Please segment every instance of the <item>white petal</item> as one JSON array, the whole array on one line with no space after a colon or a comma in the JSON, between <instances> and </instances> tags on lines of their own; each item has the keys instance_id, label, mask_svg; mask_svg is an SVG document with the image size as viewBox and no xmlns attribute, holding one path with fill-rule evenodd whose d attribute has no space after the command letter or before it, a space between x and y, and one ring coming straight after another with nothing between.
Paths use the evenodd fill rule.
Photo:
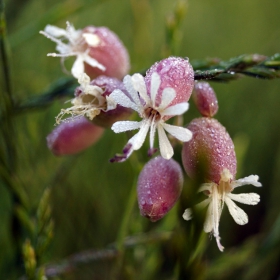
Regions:
<instances>
[{"instance_id":1,"label":"white petal","mask_svg":"<svg viewBox=\"0 0 280 280\"><path fill-rule=\"evenodd\" d=\"M127 75L126 75L123 80L123 83L125 87L129 93L132 99L136 105L141 106L142 106L138 93L134 87L133 85L131 76Z\"/></svg>"},{"instance_id":2,"label":"white petal","mask_svg":"<svg viewBox=\"0 0 280 280\"><path fill-rule=\"evenodd\" d=\"M118 121L113 124L111 128L115 133L119 133L127 131L134 130L140 128L141 124L141 122L131 121Z\"/></svg>"},{"instance_id":3,"label":"white petal","mask_svg":"<svg viewBox=\"0 0 280 280\"><path fill-rule=\"evenodd\" d=\"M213 207L212 203L213 204L212 200L211 200L208 207L206 214L204 225L204 231L207 233L212 231L214 226L213 221Z\"/></svg>"},{"instance_id":4,"label":"white petal","mask_svg":"<svg viewBox=\"0 0 280 280\"><path fill-rule=\"evenodd\" d=\"M83 57L78 55L72 67L71 71L73 76L78 79L84 72L84 64Z\"/></svg>"},{"instance_id":5,"label":"white petal","mask_svg":"<svg viewBox=\"0 0 280 280\"><path fill-rule=\"evenodd\" d=\"M208 207L206 206L210 203L211 199L212 198L208 198L204 200L196 205L195 204L195 208L203 208ZM183 218L186 220L188 220L192 219L192 212L191 208L187 208L189 209L186 209L183 215Z\"/></svg>"},{"instance_id":6,"label":"white petal","mask_svg":"<svg viewBox=\"0 0 280 280\"><path fill-rule=\"evenodd\" d=\"M104 97L102 95L104 91L99 86L91 85L85 85L83 89L84 90L84 94L90 95L94 96L100 100L103 100L104 103Z\"/></svg>"},{"instance_id":7,"label":"white petal","mask_svg":"<svg viewBox=\"0 0 280 280\"><path fill-rule=\"evenodd\" d=\"M44 31L40 31L39 33L43 35L49 39L57 44L56 48L61 54L62 52L62 56L71 56L72 54L69 55L70 52L72 51L70 46L69 45L62 42L61 39L57 39L57 38ZM52 57L61 56L58 54L54 53L50 53L46 55L49 56L54 56Z\"/></svg>"},{"instance_id":8,"label":"white petal","mask_svg":"<svg viewBox=\"0 0 280 280\"><path fill-rule=\"evenodd\" d=\"M158 93L159 87L161 82L160 77L156 72L154 72L151 77L151 99L153 107L155 107L156 97Z\"/></svg>"},{"instance_id":9,"label":"white petal","mask_svg":"<svg viewBox=\"0 0 280 280\"><path fill-rule=\"evenodd\" d=\"M170 159L173 155L174 153L173 148L170 143L169 139L168 139L164 130L162 126L162 125L159 124L157 128L158 128L159 143L161 156L165 159Z\"/></svg>"},{"instance_id":10,"label":"white petal","mask_svg":"<svg viewBox=\"0 0 280 280\"><path fill-rule=\"evenodd\" d=\"M129 99L129 97L120 90L119 89L115 89L110 95L110 97L114 99L116 103L117 103L122 106L126 108L130 108L140 113L140 108L133 102Z\"/></svg>"},{"instance_id":11,"label":"white petal","mask_svg":"<svg viewBox=\"0 0 280 280\"><path fill-rule=\"evenodd\" d=\"M187 220L187 221L192 219L192 210L189 208L185 210L183 214L183 219Z\"/></svg>"},{"instance_id":12,"label":"white petal","mask_svg":"<svg viewBox=\"0 0 280 280\"><path fill-rule=\"evenodd\" d=\"M211 202L211 198L208 198L204 200L196 205L194 206L197 208L203 208L207 207L210 202Z\"/></svg>"},{"instance_id":13,"label":"white petal","mask_svg":"<svg viewBox=\"0 0 280 280\"><path fill-rule=\"evenodd\" d=\"M131 76L133 86L136 91L138 91L141 97L145 102L146 104L150 104L151 102L150 97L148 96L145 82L144 78L141 74L137 73Z\"/></svg>"},{"instance_id":14,"label":"white petal","mask_svg":"<svg viewBox=\"0 0 280 280\"><path fill-rule=\"evenodd\" d=\"M88 75L86 73L82 73L78 79L78 83L82 86L84 87L90 84L90 79Z\"/></svg>"},{"instance_id":15,"label":"white petal","mask_svg":"<svg viewBox=\"0 0 280 280\"><path fill-rule=\"evenodd\" d=\"M57 37L62 37L62 36L66 37L67 35L67 33L65 29L59 28L55 26L51 25L47 25L44 30L44 32L45 32L52 36Z\"/></svg>"},{"instance_id":16,"label":"white petal","mask_svg":"<svg viewBox=\"0 0 280 280\"><path fill-rule=\"evenodd\" d=\"M150 133L150 149L153 149L154 139L155 139L156 125L155 121L153 120L151 124Z\"/></svg>"},{"instance_id":17,"label":"white petal","mask_svg":"<svg viewBox=\"0 0 280 280\"><path fill-rule=\"evenodd\" d=\"M100 44L100 40L99 36L98 36L95 34L87 33L83 33L83 35L82 35L86 42L89 46L94 47L98 46Z\"/></svg>"},{"instance_id":18,"label":"white petal","mask_svg":"<svg viewBox=\"0 0 280 280\"><path fill-rule=\"evenodd\" d=\"M84 54L84 59L83 57L84 62L85 62L90 65L90 66L99 68L100 70L105 71L106 69L106 67L98 62L97 60L93 58L86 54Z\"/></svg>"},{"instance_id":19,"label":"white petal","mask_svg":"<svg viewBox=\"0 0 280 280\"><path fill-rule=\"evenodd\" d=\"M180 115L184 113L188 110L189 106L189 103L185 102L184 103L180 103L169 107L164 110L165 111L160 112L161 114L161 116L171 116Z\"/></svg>"},{"instance_id":20,"label":"white petal","mask_svg":"<svg viewBox=\"0 0 280 280\"><path fill-rule=\"evenodd\" d=\"M227 196L233 200L234 200L241 203L251 205L257 205L260 200L260 196L258 194L254 193L244 193L238 194L228 193Z\"/></svg>"},{"instance_id":21,"label":"white petal","mask_svg":"<svg viewBox=\"0 0 280 280\"><path fill-rule=\"evenodd\" d=\"M213 233L217 241L218 239L219 241L219 223L223 205L222 205L220 200L218 191L217 186L216 186L212 188L212 206L213 224Z\"/></svg>"},{"instance_id":22,"label":"white petal","mask_svg":"<svg viewBox=\"0 0 280 280\"><path fill-rule=\"evenodd\" d=\"M177 126L172 125L165 123L162 124L162 125L164 129L168 132L173 136L179 140L183 142L187 142L187 141L191 140L192 136L192 132L189 129Z\"/></svg>"},{"instance_id":23,"label":"white petal","mask_svg":"<svg viewBox=\"0 0 280 280\"><path fill-rule=\"evenodd\" d=\"M158 110L160 111L165 109L174 99L176 95L176 91L172 88L166 88L163 90L161 102L159 106L158 105Z\"/></svg>"},{"instance_id":24,"label":"white petal","mask_svg":"<svg viewBox=\"0 0 280 280\"><path fill-rule=\"evenodd\" d=\"M234 188L245 185L249 185L249 184L253 185L257 187L261 187L262 186L260 182L258 182L259 177L256 175L250 175L250 176L237 180L236 180L231 183L231 187Z\"/></svg>"},{"instance_id":25,"label":"white petal","mask_svg":"<svg viewBox=\"0 0 280 280\"><path fill-rule=\"evenodd\" d=\"M109 96L106 96L106 98L107 106L106 111L109 111L115 109L117 106L117 104L114 99Z\"/></svg>"},{"instance_id":26,"label":"white petal","mask_svg":"<svg viewBox=\"0 0 280 280\"><path fill-rule=\"evenodd\" d=\"M239 207L227 196L225 198L225 202L227 205L230 213L233 218L237 224L242 225L248 223L248 217L246 213Z\"/></svg>"},{"instance_id":27,"label":"white petal","mask_svg":"<svg viewBox=\"0 0 280 280\"><path fill-rule=\"evenodd\" d=\"M145 120L143 120L141 126L141 127L138 133L133 136L128 142L128 143L132 144L133 150L137 150L140 149L144 142L148 132L150 126L150 122Z\"/></svg>"},{"instance_id":28,"label":"white petal","mask_svg":"<svg viewBox=\"0 0 280 280\"><path fill-rule=\"evenodd\" d=\"M218 186L214 183L205 183L203 184L202 184L198 190L198 192L202 192L207 190L208 191L211 193L212 193L213 186L214 187Z\"/></svg>"}]
</instances>

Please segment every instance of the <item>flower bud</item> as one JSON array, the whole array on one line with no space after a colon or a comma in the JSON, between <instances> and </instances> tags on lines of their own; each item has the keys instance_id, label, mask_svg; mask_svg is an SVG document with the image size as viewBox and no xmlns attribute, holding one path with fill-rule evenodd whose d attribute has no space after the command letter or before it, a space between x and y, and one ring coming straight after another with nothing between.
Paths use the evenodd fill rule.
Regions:
<instances>
[{"instance_id":1,"label":"flower bud","mask_svg":"<svg viewBox=\"0 0 280 280\"><path fill-rule=\"evenodd\" d=\"M200 171L201 164L205 163L207 165L204 176L205 176L205 180L213 182L217 184L220 183L221 175L226 167L234 180L236 173L236 157L234 149L234 145L229 135L226 130L216 119L204 118L196 118L187 127L193 134L191 141L183 143L182 160L186 173L192 178L196 177Z\"/></svg>"},{"instance_id":2,"label":"flower bud","mask_svg":"<svg viewBox=\"0 0 280 280\"><path fill-rule=\"evenodd\" d=\"M218 103L215 92L214 91L212 87L206 82L197 82L199 83L195 83L193 94L192 94L194 102L197 108L201 114L202 115L206 117L212 117L217 113L218 109Z\"/></svg>"},{"instance_id":3,"label":"flower bud","mask_svg":"<svg viewBox=\"0 0 280 280\"><path fill-rule=\"evenodd\" d=\"M180 166L177 162L172 159L168 160L161 158L163 157L158 156L158 157L151 159L144 167L139 176L138 181L137 189L138 197L138 202L140 210L141 215L147 217L153 222L154 222L164 217L174 205L178 199L180 195L182 190L183 180L183 176L182 171Z\"/></svg>"},{"instance_id":4,"label":"flower bud","mask_svg":"<svg viewBox=\"0 0 280 280\"><path fill-rule=\"evenodd\" d=\"M95 125L90 122L84 117L80 117L78 118L70 118L66 120L57 126L47 137L47 143L48 147L52 152L56 156L76 154L87 148L99 140L104 130L104 129Z\"/></svg>"},{"instance_id":5,"label":"flower bud","mask_svg":"<svg viewBox=\"0 0 280 280\"><path fill-rule=\"evenodd\" d=\"M170 57L157 62L147 71L145 79L146 84L149 96L151 96L152 86L151 79L152 81L152 74L156 72L160 77L160 83L159 87L155 101L157 106L161 103L163 91L167 88L173 88L176 92L176 96L169 105L170 106L188 101L191 95L193 89L194 83L194 72L192 67L188 60L178 57Z\"/></svg>"}]
</instances>

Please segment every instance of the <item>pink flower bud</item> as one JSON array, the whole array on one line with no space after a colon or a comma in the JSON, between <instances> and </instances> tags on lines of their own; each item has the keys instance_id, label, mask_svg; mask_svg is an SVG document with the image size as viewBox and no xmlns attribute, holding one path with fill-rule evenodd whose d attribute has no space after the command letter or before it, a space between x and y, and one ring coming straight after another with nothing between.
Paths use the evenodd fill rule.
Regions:
<instances>
[{"instance_id":1,"label":"pink flower bud","mask_svg":"<svg viewBox=\"0 0 280 280\"><path fill-rule=\"evenodd\" d=\"M186 173L192 178L198 175L199 169L202 167L198 164L203 164L202 160L205 160L206 165L206 180L218 184L221 179L221 175L224 169L228 169L234 180L236 173L236 157L234 149L234 145L230 137L225 128L217 120L208 118L196 118L188 125L188 129L193 133L192 139L188 142L184 142L182 153L182 160Z\"/></svg>"},{"instance_id":2,"label":"pink flower bud","mask_svg":"<svg viewBox=\"0 0 280 280\"><path fill-rule=\"evenodd\" d=\"M87 148L96 142L101 136L104 130L104 129L95 125L90 122L84 117L77 118L70 118L66 120L57 126L47 137L47 143L48 147L52 152L56 156L76 154Z\"/></svg>"},{"instance_id":3,"label":"pink flower bud","mask_svg":"<svg viewBox=\"0 0 280 280\"><path fill-rule=\"evenodd\" d=\"M192 67L188 60L178 57L170 57L157 62L147 71L145 79L146 84L149 96L151 96L151 91L152 87L151 82L152 78L152 74L156 72L160 77L160 81L161 81L156 99L156 107L161 103L162 96L164 89L169 88L173 88L176 92L176 96L169 105L170 106L181 103L187 102L191 95L193 89L194 83L194 72Z\"/></svg>"},{"instance_id":4,"label":"pink flower bud","mask_svg":"<svg viewBox=\"0 0 280 280\"><path fill-rule=\"evenodd\" d=\"M164 217L174 205L178 199L180 195L182 190L183 180L183 176L182 171L180 166L177 162L172 159L167 160L159 156L149 161L144 167L139 176L138 181L137 191L138 195L138 202L140 210L141 215L147 217L153 222L154 222Z\"/></svg>"},{"instance_id":5,"label":"pink flower bud","mask_svg":"<svg viewBox=\"0 0 280 280\"><path fill-rule=\"evenodd\" d=\"M218 103L215 92L214 91L212 87L206 82L197 82L199 83L195 83L193 94L193 99L196 106L201 114L206 117L212 117L217 113L218 109Z\"/></svg>"},{"instance_id":6,"label":"pink flower bud","mask_svg":"<svg viewBox=\"0 0 280 280\"><path fill-rule=\"evenodd\" d=\"M121 79L129 72L130 67L129 56L127 50L116 34L112 31L105 27L99 27L89 26L83 29L83 33L87 33L96 35L99 38L100 42L96 47L89 46L89 54L92 58L96 59L99 63L105 67L105 72L97 68L92 68L89 64L85 64L85 71L92 79L99 75L104 75Z\"/></svg>"}]
</instances>

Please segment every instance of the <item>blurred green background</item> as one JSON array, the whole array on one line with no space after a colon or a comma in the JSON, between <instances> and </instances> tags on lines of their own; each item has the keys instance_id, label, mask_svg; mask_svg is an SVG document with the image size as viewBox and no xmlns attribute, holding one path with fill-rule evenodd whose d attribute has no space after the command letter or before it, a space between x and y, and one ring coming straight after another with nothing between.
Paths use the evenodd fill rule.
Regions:
<instances>
[{"instance_id":1,"label":"blurred green background","mask_svg":"<svg viewBox=\"0 0 280 280\"><path fill-rule=\"evenodd\" d=\"M254 174L259 175L263 186L260 190L250 186L243 187L243 192L258 192L261 196L261 202L256 206L241 206L249 215L249 223L244 226L236 225L226 209L222 216L220 230L225 252L220 254L214 241L204 233L199 241L193 224L182 220L181 216L184 209L190 206L187 197L192 184L187 178L181 199L176 208L158 223L152 223L140 216L138 208L134 206L127 234L132 235L148 232L169 232L175 229L177 234L169 239L128 249L125 255L120 279L238 279L268 279L280 279L279 259L280 255L280 216L279 212L280 190L280 116L279 112L280 98L280 80L263 80L246 77L226 84L211 83L217 94L220 108L216 118L225 126L235 142L239 165L237 179ZM128 197L136 174L130 162L111 164L107 161L126 144L126 135L116 135L108 129L99 142L79 155L59 158L53 156L47 148L45 138L54 127L55 117L68 98L64 98L38 110L27 111L14 117L15 134L12 140L16 142L17 156L17 177L27 194L30 218L34 216L44 190L49 187L51 191L50 201L54 223L53 239L43 258L43 263L53 263L75 253L88 249L102 249L116 240L128 201ZM105 1L73 0L62 1L48 0L6 0L6 15L14 98L17 102L42 94L58 79L66 76L61 70L59 58L47 58L46 53L54 52L54 44L38 33L49 23L64 28L66 21L70 21L78 29L87 25L106 26L117 33L129 51L131 62L131 73L142 71L164 57L166 46L165 32L166 18L174 9L176 0L109 0ZM181 41L176 54L183 57L189 57L190 61L210 57L218 57L225 60L243 54L257 53L270 56L280 51L280 1L266 0L225 1L221 0L188 0L186 16L182 22L180 30ZM16 279L25 273L18 253L15 237L21 233L22 243L28 235L27 231L15 232L12 222L15 207L9 187L2 182L0 188L0 279ZM57 279L110 279L112 270L115 265L114 260L103 260L80 266L74 271L61 275ZM190 110L185 117L186 124L199 114L190 100ZM137 153L146 162L146 147ZM197 255L193 255L197 242L202 246ZM174 158L180 162L180 147ZM1 89L3 82L3 72L1 68Z\"/></svg>"}]
</instances>

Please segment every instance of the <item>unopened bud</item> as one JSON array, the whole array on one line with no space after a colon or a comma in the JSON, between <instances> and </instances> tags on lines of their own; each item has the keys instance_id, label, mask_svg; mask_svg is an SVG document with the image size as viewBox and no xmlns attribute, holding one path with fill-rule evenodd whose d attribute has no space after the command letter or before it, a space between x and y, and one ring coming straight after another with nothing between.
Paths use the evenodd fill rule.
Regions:
<instances>
[{"instance_id":1,"label":"unopened bud","mask_svg":"<svg viewBox=\"0 0 280 280\"><path fill-rule=\"evenodd\" d=\"M48 147L52 152L56 156L76 154L87 148L96 142L101 136L104 130L104 129L91 123L84 117L80 117L78 118L70 118L65 120L56 127L47 137L47 143Z\"/></svg>"},{"instance_id":2,"label":"unopened bud","mask_svg":"<svg viewBox=\"0 0 280 280\"><path fill-rule=\"evenodd\" d=\"M159 156L149 161L144 167L139 176L137 188L138 198L138 203L140 210L141 215L147 217L153 222L154 222L164 217L174 205L178 199L180 195L182 190L183 180L183 176L182 171L180 166L177 162L172 159L167 160Z\"/></svg>"},{"instance_id":3,"label":"unopened bud","mask_svg":"<svg viewBox=\"0 0 280 280\"><path fill-rule=\"evenodd\" d=\"M217 113L218 109L218 103L215 92L214 91L212 87L206 82L197 82L199 83L195 83L193 94L192 94L194 102L197 108L201 114L205 117L212 117Z\"/></svg>"}]
</instances>

